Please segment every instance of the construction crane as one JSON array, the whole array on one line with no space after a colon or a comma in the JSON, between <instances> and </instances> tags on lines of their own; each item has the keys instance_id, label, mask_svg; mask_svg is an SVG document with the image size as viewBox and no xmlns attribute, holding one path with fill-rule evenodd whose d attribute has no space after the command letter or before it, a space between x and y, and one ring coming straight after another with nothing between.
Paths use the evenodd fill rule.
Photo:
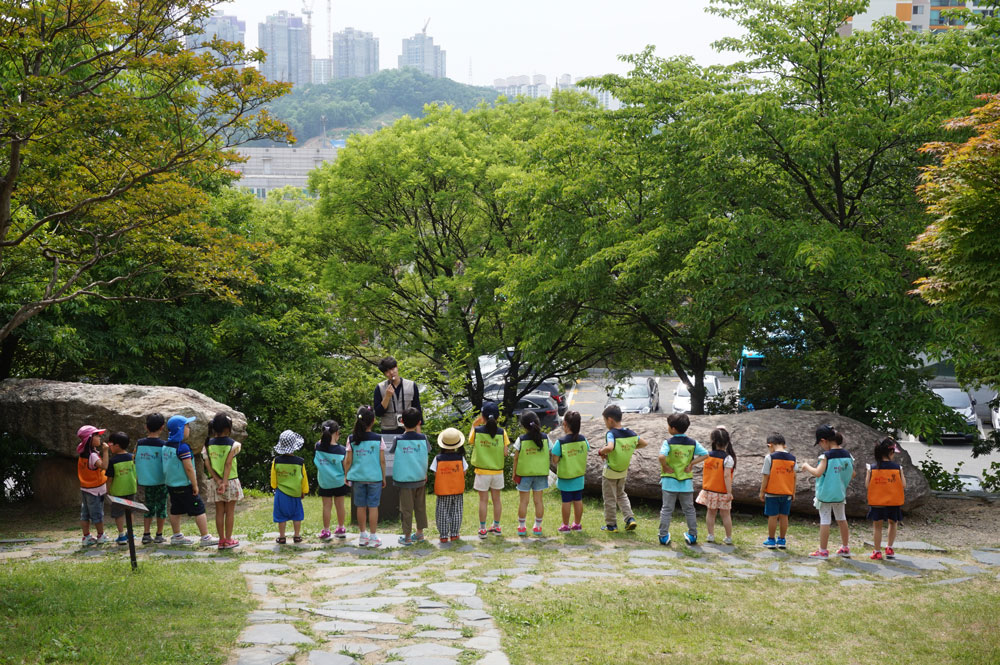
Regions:
<instances>
[{"instance_id":1,"label":"construction crane","mask_svg":"<svg viewBox=\"0 0 1000 665\"><path fill-rule=\"evenodd\" d=\"M312 8L314 0L303 0L303 7L302 11L303 15L307 18L307 25L309 29L309 33L311 38L311 20L313 12Z\"/></svg>"},{"instance_id":2,"label":"construction crane","mask_svg":"<svg viewBox=\"0 0 1000 665\"><path fill-rule=\"evenodd\" d=\"M428 18L425 23L422 30L422 34L426 37L426 33L427 27L431 19L429 18Z\"/></svg>"}]
</instances>

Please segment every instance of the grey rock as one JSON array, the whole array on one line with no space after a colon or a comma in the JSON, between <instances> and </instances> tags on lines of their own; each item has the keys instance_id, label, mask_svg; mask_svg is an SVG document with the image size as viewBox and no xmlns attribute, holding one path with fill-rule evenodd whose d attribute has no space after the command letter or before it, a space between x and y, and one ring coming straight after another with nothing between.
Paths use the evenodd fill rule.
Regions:
<instances>
[{"instance_id":1,"label":"grey rock","mask_svg":"<svg viewBox=\"0 0 1000 665\"><path fill-rule=\"evenodd\" d=\"M424 615L413 620L413 625L419 627L424 627L434 629L455 629L456 625L451 621L444 617L439 615Z\"/></svg>"},{"instance_id":2,"label":"grey rock","mask_svg":"<svg viewBox=\"0 0 1000 665\"><path fill-rule=\"evenodd\" d=\"M297 651L296 646L276 645L271 647L256 647L244 649L240 649L236 651L236 665L280 665L288 661Z\"/></svg>"},{"instance_id":3,"label":"grey rock","mask_svg":"<svg viewBox=\"0 0 1000 665\"><path fill-rule=\"evenodd\" d=\"M540 575L522 575L515 578L508 584L511 589L526 589L541 583L544 578Z\"/></svg>"},{"instance_id":4,"label":"grey rock","mask_svg":"<svg viewBox=\"0 0 1000 665\"><path fill-rule=\"evenodd\" d=\"M457 663L454 659L441 657L414 657L410 658L406 658L401 661L401 665L457 665Z\"/></svg>"},{"instance_id":5,"label":"grey rock","mask_svg":"<svg viewBox=\"0 0 1000 665\"><path fill-rule=\"evenodd\" d=\"M948 550L922 541L896 541L893 546L895 550L915 550L939 552L944 552ZM869 540L865 540L865 546L874 547L873 541Z\"/></svg>"},{"instance_id":6,"label":"grey rock","mask_svg":"<svg viewBox=\"0 0 1000 665\"><path fill-rule=\"evenodd\" d=\"M255 562L242 563L239 568L240 572L247 574L262 574L270 572L286 571L291 569L289 565L277 563Z\"/></svg>"},{"instance_id":7,"label":"grey rock","mask_svg":"<svg viewBox=\"0 0 1000 665\"><path fill-rule=\"evenodd\" d=\"M462 638L462 633L456 630L450 630L436 629L434 630L428 630L419 632L414 635L414 639L433 639L454 640Z\"/></svg>"},{"instance_id":8,"label":"grey rock","mask_svg":"<svg viewBox=\"0 0 1000 665\"><path fill-rule=\"evenodd\" d=\"M325 645L330 651L339 652L345 651L354 654L366 655L380 650L384 647L368 642L347 640L343 641L335 641L329 642Z\"/></svg>"},{"instance_id":9,"label":"grey rock","mask_svg":"<svg viewBox=\"0 0 1000 665\"><path fill-rule=\"evenodd\" d=\"M491 615L480 610L473 610L459 610L455 613L459 618L475 622L492 619Z\"/></svg>"},{"instance_id":10,"label":"grey rock","mask_svg":"<svg viewBox=\"0 0 1000 665\"><path fill-rule=\"evenodd\" d=\"M349 656L333 652L313 650L309 653L307 665L357 665L355 659Z\"/></svg>"},{"instance_id":11,"label":"grey rock","mask_svg":"<svg viewBox=\"0 0 1000 665\"><path fill-rule=\"evenodd\" d=\"M483 610L484 606L483 600L476 596L462 596L454 598L454 604L461 605L469 609Z\"/></svg>"},{"instance_id":12,"label":"grey rock","mask_svg":"<svg viewBox=\"0 0 1000 665\"><path fill-rule=\"evenodd\" d=\"M477 588L475 583L448 582L428 584L428 588L440 595L449 596L475 596Z\"/></svg>"},{"instance_id":13,"label":"grey rock","mask_svg":"<svg viewBox=\"0 0 1000 665\"><path fill-rule=\"evenodd\" d=\"M393 615L386 613L365 611L330 609L307 608L308 612L321 616L348 621L363 622L382 624L398 624L403 623Z\"/></svg>"},{"instance_id":14,"label":"grey rock","mask_svg":"<svg viewBox=\"0 0 1000 665\"><path fill-rule=\"evenodd\" d=\"M273 624L254 624L247 627L239 637L237 641L255 644L310 644L314 641L301 633L291 625L279 623Z\"/></svg>"},{"instance_id":15,"label":"grey rock","mask_svg":"<svg viewBox=\"0 0 1000 665\"><path fill-rule=\"evenodd\" d=\"M526 566L530 566L539 564L539 558L532 556L527 556L515 559L515 563L519 565Z\"/></svg>"},{"instance_id":16,"label":"grey rock","mask_svg":"<svg viewBox=\"0 0 1000 665\"><path fill-rule=\"evenodd\" d=\"M296 617L274 611L264 610L258 610L250 613L247 619L249 623L269 623L290 621L294 621Z\"/></svg>"},{"instance_id":17,"label":"grey rock","mask_svg":"<svg viewBox=\"0 0 1000 665\"><path fill-rule=\"evenodd\" d=\"M978 550L973 550L972 555L975 560L981 563L992 566L1000 566L1000 550L992 549L980 549Z\"/></svg>"},{"instance_id":18,"label":"grey rock","mask_svg":"<svg viewBox=\"0 0 1000 665\"><path fill-rule=\"evenodd\" d=\"M356 611L369 611L376 610L395 605L405 604L409 599L403 598L379 596L377 597L353 598L347 598L323 603L319 606L326 609Z\"/></svg>"},{"instance_id":19,"label":"grey rock","mask_svg":"<svg viewBox=\"0 0 1000 665\"><path fill-rule=\"evenodd\" d=\"M375 624L370 624L341 620L327 621L319 622L313 625L314 629L321 632L364 632L369 631L375 628Z\"/></svg>"},{"instance_id":20,"label":"grey rock","mask_svg":"<svg viewBox=\"0 0 1000 665\"><path fill-rule=\"evenodd\" d=\"M938 586L936 585L946 586L960 583L968 581L974 579L973 577L960 577L949 579L941 580L929 583L929 585Z\"/></svg>"},{"instance_id":21,"label":"grey rock","mask_svg":"<svg viewBox=\"0 0 1000 665\"><path fill-rule=\"evenodd\" d=\"M424 598L419 600L417 604L418 609L444 609L449 606L445 603L441 602Z\"/></svg>"},{"instance_id":22,"label":"grey rock","mask_svg":"<svg viewBox=\"0 0 1000 665\"><path fill-rule=\"evenodd\" d=\"M794 575L801 577L819 577L818 569L809 566L799 565L793 565L789 567L789 571Z\"/></svg>"},{"instance_id":23,"label":"grey rock","mask_svg":"<svg viewBox=\"0 0 1000 665\"><path fill-rule=\"evenodd\" d=\"M528 567L515 567L511 568L506 568L492 569L484 573L488 576L498 577L507 576L516 576L522 574L527 573L529 569Z\"/></svg>"},{"instance_id":24,"label":"grey rock","mask_svg":"<svg viewBox=\"0 0 1000 665\"><path fill-rule=\"evenodd\" d=\"M900 577L919 577L920 573L903 567L889 566L850 559L843 559L841 563L866 573L877 575L884 578L889 579Z\"/></svg>"},{"instance_id":25,"label":"grey rock","mask_svg":"<svg viewBox=\"0 0 1000 665\"><path fill-rule=\"evenodd\" d=\"M691 574L681 570L675 569L660 569L643 567L628 569L628 574L655 577L653 576L664 577L691 577Z\"/></svg>"},{"instance_id":26,"label":"grey rock","mask_svg":"<svg viewBox=\"0 0 1000 665\"><path fill-rule=\"evenodd\" d=\"M335 587L329 590L329 593L339 596L361 596L372 592L378 589L378 584L370 583L372 584L353 584L341 587Z\"/></svg>"},{"instance_id":27,"label":"grey rock","mask_svg":"<svg viewBox=\"0 0 1000 665\"><path fill-rule=\"evenodd\" d=\"M669 549L664 548L659 550L647 549L632 550L629 554L629 558L655 559L659 558L670 559L678 559L683 556L679 552Z\"/></svg>"},{"instance_id":28,"label":"grey rock","mask_svg":"<svg viewBox=\"0 0 1000 665\"><path fill-rule=\"evenodd\" d=\"M488 654L477 662L476 665L510 665L510 662L505 654L499 651L496 651Z\"/></svg>"},{"instance_id":29,"label":"grey rock","mask_svg":"<svg viewBox=\"0 0 1000 665\"><path fill-rule=\"evenodd\" d=\"M905 555L899 555L897 554L894 559L886 560L887 564L895 564L922 571L945 571L946 567L938 560L933 558L920 557Z\"/></svg>"},{"instance_id":30,"label":"grey rock","mask_svg":"<svg viewBox=\"0 0 1000 665\"><path fill-rule=\"evenodd\" d=\"M987 570L977 565L968 564L959 566L960 570L966 573L975 575L982 574L987 572Z\"/></svg>"},{"instance_id":31,"label":"grey rock","mask_svg":"<svg viewBox=\"0 0 1000 665\"><path fill-rule=\"evenodd\" d=\"M801 460L814 462L817 454L812 444L816 427L822 424L831 424L844 435L846 447L860 463L870 455L869 442L880 440L884 435L858 422L835 413L786 409L768 409L741 413L706 416L692 416L688 434L703 443L708 441L711 431L721 424L727 428L739 461L733 479L733 492L736 503L759 507L760 469L767 448L761 444L771 431L780 431L791 444L790 451ZM661 498L658 446L636 451L629 470L626 491L629 495L657 500ZM895 460L903 467L907 486L905 512L924 504L931 496L927 482L905 451L896 455ZM667 430L667 414L626 414L623 424L650 441L661 441L669 437ZM792 508L796 513L816 515L813 505L815 482L806 474L799 474L796 495ZM867 514L868 506L863 474L858 474L848 487L847 510L849 515L863 517ZM595 448L590 451L584 489L600 496L602 480L602 464ZM592 441L603 441L605 433L603 422L597 419L583 422L581 433ZM701 467L696 465L694 481L696 487L701 486Z\"/></svg>"},{"instance_id":32,"label":"grey rock","mask_svg":"<svg viewBox=\"0 0 1000 665\"><path fill-rule=\"evenodd\" d=\"M870 586L876 584L873 581L865 579L849 579L838 582L842 586L848 587L861 586Z\"/></svg>"},{"instance_id":33,"label":"grey rock","mask_svg":"<svg viewBox=\"0 0 1000 665\"><path fill-rule=\"evenodd\" d=\"M457 657L461 652L461 650L453 647L431 643L420 643L388 650L389 654L398 656L405 659L423 657Z\"/></svg>"}]
</instances>

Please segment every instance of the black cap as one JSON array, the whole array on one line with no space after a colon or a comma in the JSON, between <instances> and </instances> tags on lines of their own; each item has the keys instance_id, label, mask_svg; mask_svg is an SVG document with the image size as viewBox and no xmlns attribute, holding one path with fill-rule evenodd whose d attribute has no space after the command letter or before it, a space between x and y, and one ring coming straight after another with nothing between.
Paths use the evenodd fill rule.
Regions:
<instances>
[{"instance_id":1,"label":"black cap","mask_svg":"<svg viewBox=\"0 0 1000 665\"><path fill-rule=\"evenodd\" d=\"M831 441L835 441L836 432L832 425L825 424L818 427L815 432L816 440L814 445L819 443L823 439Z\"/></svg>"}]
</instances>

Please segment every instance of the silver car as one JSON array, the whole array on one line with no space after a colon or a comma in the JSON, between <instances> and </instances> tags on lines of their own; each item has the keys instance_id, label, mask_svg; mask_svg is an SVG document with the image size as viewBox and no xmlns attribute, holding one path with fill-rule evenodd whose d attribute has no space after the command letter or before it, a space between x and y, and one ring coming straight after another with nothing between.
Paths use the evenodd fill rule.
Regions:
<instances>
[{"instance_id":1,"label":"silver car","mask_svg":"<svg viewBox=\"0 0 1000 665\"><path fill-rule=\"evenodd\" d=\"M653 377L632 377L628 382L615 386L608 391L608 398L606 405L617 405L623 413L639 413L644 414L654 412L659 408L659 392L657 380Z\"/></svg>"},{"instance_id":2,"label":"silver car","mask_svg":"<svg viewBox=\"0 0 1000 665\"><path fill-rule=\"evenodd\" d=\"M690 393L686 385L682 382L676 382L673 392L673 401L672 408L674 413L689 413L691 409L691 398ZM717 396L721 391L721 385L718 377L714 375L705 375L704 380L706 391L706 399L713 396Z\"/></svg>"}]
</instances>

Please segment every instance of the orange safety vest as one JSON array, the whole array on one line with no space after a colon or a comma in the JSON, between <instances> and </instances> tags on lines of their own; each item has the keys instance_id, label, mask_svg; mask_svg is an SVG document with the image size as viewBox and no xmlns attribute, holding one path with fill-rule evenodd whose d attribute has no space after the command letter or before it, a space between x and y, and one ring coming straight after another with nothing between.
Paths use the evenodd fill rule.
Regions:
<instances>
[{"instance_id":1,"label":"orange safety vest","mask_svg":"<svg viewBox=\"0 0 1000 665\"><path fill-rule=\"evenodd\" d=\"M447 496L463 494L465 490L465 474L463 466L463 459L445 461L439 460L437 464L434 483L434 493L438 496Z\"/></svg>"},{"instance_id":2,"label":"orange safety vest","mask_svg":"<svg viewBox=\"0 0 1000 665\"><path fill-rule=\"evenodd\" d=\"M870 472L870 478L868 490L868 502L870 506L884 507L889 506L901 506L904 502L904 490L900 468L872 468Z\"/></svg>"},{"instance_id":3,"label":"orange safety vest","mask_svg":"<svg viewBox=\"0 0 1000 665\"><path fill-rule=\"evenodd\" d=\"M771 455L771 467L765 491L766 494L793 496L796 487L795 457L786 452L780 451Z\"/></svg>"},{"instance_id":4,"label":"orange safety vest","mask_svg":"<svg viewBox=\"0 0 1000 665\"><path fill-rule=\"evenodd\" d=\"M703 466L703 482L702 489L716 493L727 494L725 479L726 471L724 464L726 455L725 451L711 451ZM732 478L733 470L728 468L728 474L730 479Z\"/></svg>"},{"instance_id":5,"label":"orange safety vest","mask_svg":"<svg viewBox=\"0 0 1000 665\"><path fill-rule=\"evenodd\" d=\"M88 465L89 453L87 453L87 457L79 457L77 470L81 488L94 488L99 487L107 482L105 471L99 468L94 469L90 469Z\"/></svg>"}]
</instances>

